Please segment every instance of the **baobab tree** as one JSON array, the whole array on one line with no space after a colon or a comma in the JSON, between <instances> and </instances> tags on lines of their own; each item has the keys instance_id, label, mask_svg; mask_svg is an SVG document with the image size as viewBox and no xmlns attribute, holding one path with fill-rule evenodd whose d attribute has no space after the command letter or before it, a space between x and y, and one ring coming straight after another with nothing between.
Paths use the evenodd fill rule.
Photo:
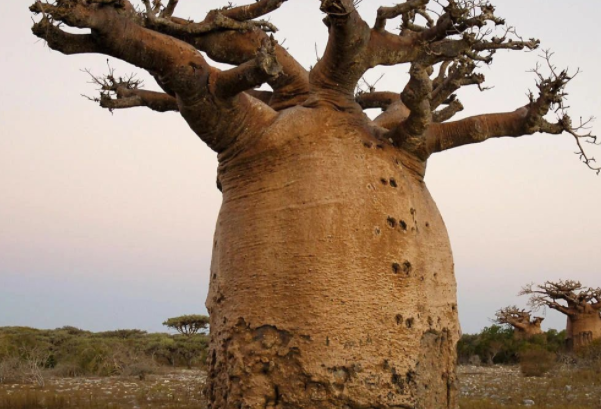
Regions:
<instances>
[{"instance_id":1,"label":"baobab tree","mask_svg":"<svg viewBox=\"0 0 601 409\"><path fill-rule=\"evenodd\" d=\"M51 3L34 2L30 10L39 16L32 31L53 49L66 54L97 53L121 59L149 72L163 92L144 90L132 77L95 77L101 94L94 98L102 107L112 110L136 107L179 112L199 138L218 154L218 187L224 196L215 234L207 308L210 313L210 344L207 392L210 408L456 408L456 344L459 334L453 261L445 225L424 181L427 160L432 154L497 137L516 137L537 133L570 134L579 146L592 137L573 124L563 107L564 89L573 76L550 65L548 77L536 68L537 90L514 111L488 114L450 121L463 107L455 94L464 86L486 87L477 66L490 63L498 50L534 50L540 41L520 39L487 2L450 0L445 5L425 0L409 0L392 7L381 7L372 26L363 20L353 0L320 0L320 6L329 35L324 54L309 71L269 34L277 29L263 17L282 6L286 0L260 0L246 6L217 8L199 21L176 18L177 1L144 0L139 8L127 0L58 0ZM357 83L372 67L406 65L411 78L401 91L356 93ZM384 112L372 121L363 110L380 107ZM233 66L225 71L212 67L207 59ZM64 26L88 29L86 33L65 32ZM400 33L387 30L398 18L401 22ZM594 169L593 161L580 149L584 163ZM555 120L544 118L551 109L559 115ZM257 90L266 83L271 91Z\"/></svg>"},{"instance_id":2,"label":"baobab tree","mask_svg":"<svg viewBox=\"0 0 601 409\"><path fill-rule=\"evenodd\" d=\"M548 307L565 314L567 318L566 339L568 347L575 349L590 344L592 340L601 338L601 288L584 287L580 282L571 280L561 280L556 282L548 281L541 285L530 284L524 287L519 295L530 295L530 305L534 308Z\"/></svg>"},{"instance_id":3,"label":"baobab tree","mask_svg":"<svg viewBox=\"0 0 601 409\"><path fill-rule=\"evenodd\" d=\"M542 334L541 324L545 319L541 317L536 317L532 318L531 312L523 309L520 309L515 306L510 306L499 310L496 313L494 321L498 324L503 325L510 325L514 330L514 335L516 339L528 339L535 335Z\"/></svg>"}]
</instances>

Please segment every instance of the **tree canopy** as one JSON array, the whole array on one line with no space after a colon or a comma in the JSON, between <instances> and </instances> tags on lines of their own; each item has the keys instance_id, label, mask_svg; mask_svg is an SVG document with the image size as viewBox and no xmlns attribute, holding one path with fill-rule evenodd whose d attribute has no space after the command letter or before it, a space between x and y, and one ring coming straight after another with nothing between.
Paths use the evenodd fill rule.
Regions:
<instances>
[{"instance_id":1,"label":"tree canopy","mask_svg":"<svg viewBox=\"0 0 601 409\"><path fill-rule=\"evenodd\" d=\"M179 333L186 336L190 336L196 334L201 331L207 329L209 324L209 317L204 315L185 315L167 319L163 324L164 325L175 330Z\"/></svg>"},{"instance_id":2,"label":"tree canopy","mask_svg":"<svg viewBox=\"0 0 601 409\"><path fill-rule=\"evenodd\" d=\"M511 112L475 116L448 123L463 107L456 94L463 87L474 85L485 91L485 76L477 69L491 63L497 50L533 50L539 48L540 40L523 38L497 14L494 6L483 0L449 0L445 3L426 0L409 0L391 7L380 7L372 27L359 14L360 2L349 0L321 0L320 5L329 34L326 50L315 66L306 71L274 38L275 26L263 18L283 5L287 0L260 0L250 5L235 7L231 5L213 10L198 21L175 16L178 0L143 0L142 5L126 0L58 0L50 3L37 1L29 9L42 17L33 26L34 34L46 40L51 48L66 54L100 53L124 60L150 72L164 92L146 91L133 76L116 77L111 69L106 77L94 77L101 94L93 99L109 110L143 106L156 111L179 111L196 134L218 153L235 143L242 131L258 130L273 122L275 112L299 105L307 107L329 106L337 110L353 112L376 107L385 110L373 123L385 129L383 139L423 160L437 152L498 137L517 137L536 133L569 134L574 138L582 161L597 173L601 169L584 149L584 142L597 143L596 137L588 131L590 120L573 121L567 112L565 88L577 73L559 69L552 64L550 50L543 53L544 66L534 68L537 92L530 92L527 103ZM409 65L410 80L400 92L381 92L371 88L365 92L356 92L359 81L372 67ZM216 70L198 50L216 62L235 66L227 70ZM61 25L92 30L89 34L74 34L62 29ZM388 31L387 24L397 18L401 20L400 33ZM256 90L263 84L269 84L271 91ZM555 119L548 118L547 113L555 113Z\"/></svg>"}]
</instances>

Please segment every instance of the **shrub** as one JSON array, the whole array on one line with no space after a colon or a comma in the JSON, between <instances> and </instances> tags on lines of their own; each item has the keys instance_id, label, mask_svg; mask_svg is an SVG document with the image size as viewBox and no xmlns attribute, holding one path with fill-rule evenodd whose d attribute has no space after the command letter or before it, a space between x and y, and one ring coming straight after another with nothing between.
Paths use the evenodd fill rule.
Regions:
<instances>
[{"instance_id":1,"label":"shrub","mask_svg":"<svg viewBox=\"0 0 601 409\"><path fill-rule=\"evenodd\" d=\"M542 349L531 349L520 353L520 368L523 375L528 377L535 376L537 377L542 376L551 370L556 365L556 354Z\"/></svg>"},{"instance_id":2,"label":"shrub","mask_svg":"<svg viewBox=\"0 0 601 409\"><path fill-rule=\"evenodd\" d=\"M203 334L173 335L162 333L149 334L140 330L118 330L93 333L72 327L65 327L53 330L40 330L24 327L0 327L0 383L43 382L43 376L102 376L123 375L144 378L147 374L154 373L159 365L180 366L201 366L206 358L207 336Z\"/></svg>"},{"instance_id":3,"label":"shrub","mask_svg":"<svg viewBox=\"0 0 601 409\"><path fill-rule=\"evenodd\" d=\"M601 340L598 339L594 341L589 345L580 349L574 354L573 359L573 363L579 370L584 372L588 371L597 375L598 378L601 373Z\"/></svg>"},{"instance_id":4,"label":"shrub","mask_svg":"<svg viewBox=\"0 0 601 409\"><path fill-rule=\"evenodd\" d=\"M21 381L21 363L18 357L9 357L0 359L0 383L17 383Z\"/></svg>"}]
</instances>

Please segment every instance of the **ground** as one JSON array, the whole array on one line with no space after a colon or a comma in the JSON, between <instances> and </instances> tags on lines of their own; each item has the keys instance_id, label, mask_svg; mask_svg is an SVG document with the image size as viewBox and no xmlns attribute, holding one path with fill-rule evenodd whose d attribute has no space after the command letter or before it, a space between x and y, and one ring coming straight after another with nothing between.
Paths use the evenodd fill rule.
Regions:
<instances>
[{"instance_id":1,"label":"ground","mask_svg":"<svg viewBox=\"0 0 601 409\"><path fill-rule=\"evenodd\" d=\"M46 380L44 387L27 384L0 384L0 409L168 409L205 409L202 392L206 377L205 371L196 370L185 370L179 369L159 374L149 375L143 381L136 377L89 377L67 378L50 378Z\"/></svg>"},{"instance_id":2,"label":"ground","mask_svg":"<svg viewBox=\"0 0 601 409\"><path fill-rule=\"evenodd\" d=\"M601 386L599 374L591 371L559 367L550 374L542 377L523 377L518 366L496 366L460 366L458 371L461 402L461 409L503 409L523 407L565 409L596 409L601 408Z\"/></svg>"},{"instance_id":3,"label":"ground","mask_svg":"<svg viewBox=\"0 0 601 409\"><path fill-rule=\"evenodd\" d=\"M44 387L26 384L0 384L0 409L201 409L205 408L201 391L206 378L202 370L178 370L149 375L143 380L133 377L89 378L48 378ZM523 377L518 366L460 366L459 371L461 409L504 409L529 407L533 408L574 409L601 409L601 386L599 373L561 367L545 377Z\"/></svg>"}]
</instances>

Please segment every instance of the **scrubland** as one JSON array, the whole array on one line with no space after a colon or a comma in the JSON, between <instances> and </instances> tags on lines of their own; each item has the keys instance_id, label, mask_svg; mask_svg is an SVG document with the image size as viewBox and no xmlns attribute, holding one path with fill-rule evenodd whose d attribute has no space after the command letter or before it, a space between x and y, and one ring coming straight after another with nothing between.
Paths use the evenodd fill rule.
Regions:
<instances>
[{"instance_id":1,"label":"scrubland","mask_svg":"<svg viewBox=\"0 0 601 409\"><path fill-rule=\"evenodd\" d=\"M202 392L206 376L202 369L178 369L160 371L141 380L138 376L81 377L72 378L52 377L47 380L44 387L29 383L0 384L0 409L202 409L206 408ZM509 409L525 407L555 409L601 409L601 375L594 371L568 367L561 367L540 377L525 377L518 366L495 365L491 366L459 366L460 409Z\"/></svg>"},{"instance_id":2,"label":"scrubland","mask_svg":"<svg viewBox=\"0 0 601 409\"><path fill-rule=\"evenodd\" d=\"M206 337L202 335L193 339L166 334L149 334L135 330L122 330L95 334L68 327L55 330L36 330L29 328L0 328L0 409L205 409L206 405L202 392L206 379L204 364L206 354ZM531 342L515 342L503 331L486 329L482 334L465 336L459 346L459 359L471 363L458 366L460 409L509 409L525 407L555 409L601 409L601 343L597 343L576 354L562 352L556 331Z\"/></svg>"}]
</instances>

